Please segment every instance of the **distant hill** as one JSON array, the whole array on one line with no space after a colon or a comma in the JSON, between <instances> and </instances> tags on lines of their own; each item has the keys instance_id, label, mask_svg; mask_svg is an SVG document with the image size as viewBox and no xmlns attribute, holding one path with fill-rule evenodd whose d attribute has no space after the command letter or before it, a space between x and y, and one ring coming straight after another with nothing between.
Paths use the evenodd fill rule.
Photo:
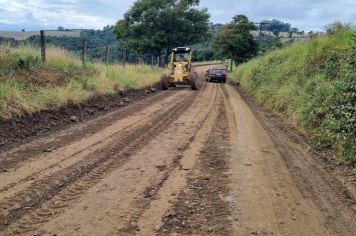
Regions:
<instances>
[{"instance_id":1,"label":"distant hill","mask_svg":"<svg viewBox=\"0 0 356 236\"><path fill-rule=\"evenodd\" d=\"M32 36L38 36L40 35L40 31L17 32L4 31L2 33L0 30L0 37L9 38L13 38L13 39L22 41L27 39ZM49 31L45 31L45 33L47 36L56 37L62 37L66 36L69 37L80 37L80 34L82 30L75 30L59 31L51 30Z\"/></svg>"}]
</instances>

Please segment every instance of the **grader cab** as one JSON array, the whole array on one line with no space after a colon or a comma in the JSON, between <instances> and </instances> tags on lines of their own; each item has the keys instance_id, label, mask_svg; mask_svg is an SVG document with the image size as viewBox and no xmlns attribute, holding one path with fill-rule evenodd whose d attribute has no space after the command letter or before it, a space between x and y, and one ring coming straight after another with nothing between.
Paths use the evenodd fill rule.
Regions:
<instances>
[{"instance_id":1,"label":"grader cab","mask_svg":"<svg viewBox=\"0 0 356 236\"><path fill-rule=\"evenodd\" d=\"M189 85L193 91L198 89L196 72L192 71L192 52L191 48L185 47L179 47L173 49L171 55L171 59L169 67L169 73L161 76L162 90L166 90L170 87L175 87L178 85Z\"/></svg>"}]
</instances>

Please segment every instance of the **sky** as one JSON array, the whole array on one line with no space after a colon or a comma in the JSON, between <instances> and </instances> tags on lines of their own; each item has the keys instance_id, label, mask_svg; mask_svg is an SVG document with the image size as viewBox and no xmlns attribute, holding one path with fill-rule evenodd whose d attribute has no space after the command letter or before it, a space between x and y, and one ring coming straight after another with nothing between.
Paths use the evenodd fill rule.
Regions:
<instances>
[{"instance_id":1,"label":"sky","mask_svg":"<svg viewBox=\"0 0 356 236\"><path fill-rule=\"evenodd\" d=\"M19 31L22 29L30 30L49 29L55 29L59 26L70 28L100 29L107 25L113 25L117 20L122 18L124 14L130 7L135 0L26 0L0 0L0 31ZM326 25L335 21L339 21L356 25L356 0L217 0L200 0L200 8L207 7L211 16L211 21L215 23L226 23L230 21L234 15L241 14L247 15L251 21L257 22L267 19L278 19L290 23L301 30L308 31L312 30L317 31L323 30Z\"/></svg>"}]
</instances>

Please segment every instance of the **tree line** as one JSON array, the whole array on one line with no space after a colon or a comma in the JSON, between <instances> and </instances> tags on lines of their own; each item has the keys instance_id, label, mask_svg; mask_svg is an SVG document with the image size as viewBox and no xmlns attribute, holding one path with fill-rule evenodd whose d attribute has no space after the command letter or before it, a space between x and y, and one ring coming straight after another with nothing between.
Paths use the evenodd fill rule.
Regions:
<instances>
[{"instance_id":1,"label":"tree line","mask_svg":"<svg viewBox=\"0 0 356 236\"><path fill-rule=\"evenodd\" d=\"M272 49L281 46L277 32L276 37L262 34L263 37L252 36L251 31L292 32L298 32L298 28L292 28L290 24L277 20L263 21L257 26L244 15L236 15L229 24L214 24L210 22L210 16L207 8L199 9L199 0L137 0L133 5L114 26L107 26L100 30L82 30L80 37L46 37L47 44L51 44L78 53L82 50L83 39L87 39L87 54L88 60L105 60L105 47L109 45L110 49L109 62L116 62L124 59L129 62L137 60L137 54L149 61L153 55L155 59L161 56L167 64L168 56L172 48L178 46L188 46L193 48L193 61L206 61L232 58L237 63L241 63L258 54ZM31 36L22 43L39 46L40 42L40 36ZM6 41L11 44L19 44L15 40L0 38L0 43Z\"/></svg>"},{"instance_id":2,"label":"tree line","mask_svg":"<svg viewBox=\"0 0 356 236\"><path fill-rule=\"evenodd\" d=\"M206 8L199 9L199 0L167 0L163 1L151 0L137 0L129 10L124 15L123 19L118 20L114 28L114 32L120 44L127 48L143 53L147 53L155 55L161 55L163 50L167 63L169 53L172 48L178 46L191 46L193 49L193 60L210 60L227 58L231 58L237 63L241 63L259 54L282 45L276 32L276 37L265 35L257 40L251 33L251 31L294 32L299 32L298 28L292 28L289 23L285 23L275 19L270 21L266 20L261 22L258 27L253 23L244 15L238 15L234 17L230 23L224 25L220 24L211 24L209 20L210 16Z\"/></svg>"}]
</instances>

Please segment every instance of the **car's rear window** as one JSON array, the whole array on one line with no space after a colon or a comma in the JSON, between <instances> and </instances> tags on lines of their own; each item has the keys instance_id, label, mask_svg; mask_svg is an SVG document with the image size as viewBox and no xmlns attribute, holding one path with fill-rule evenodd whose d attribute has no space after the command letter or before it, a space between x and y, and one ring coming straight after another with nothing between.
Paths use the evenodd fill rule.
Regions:
<instances>
[{"instance_id":1,"label":"car's rear window","mask_svg":"<svg viewBox=\"0 0 356 236\"><path fill-rule=\"evenodd\" d=\"M212 72L219 73L223 73L226 71L223 69L212 69Z\"/></svg>"}]
</instances>

